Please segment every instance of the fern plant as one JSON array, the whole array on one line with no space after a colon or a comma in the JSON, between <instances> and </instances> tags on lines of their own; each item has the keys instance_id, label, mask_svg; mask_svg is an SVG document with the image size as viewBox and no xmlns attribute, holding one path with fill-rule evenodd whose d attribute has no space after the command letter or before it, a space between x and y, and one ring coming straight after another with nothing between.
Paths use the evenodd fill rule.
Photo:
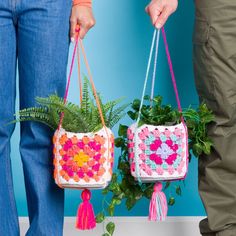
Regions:
<instances>
[{"instance_id":1,"label":"fern plant","mask_svg":"<svg viewBox=\"0 0 236 236\"><path fill-rule=\"evenodd\" d=\"M64 103L64 99L55 94L49 96L45 98L40 97L36 97L36 102L40 105L20 110L15 116L17 117L13 122L34 121L43 123L50 127L51 129L56 130L59 124L61 114L64 113L64 117L62 127L66 130L70 132L82 133L91 132L95 132L102 128L101 118L97 107L95 104L95 97L93 93L92 93L92 89L87 78L85 76L83 86L83 91L81 105L79 106L70 102ZM100 102L102 113L105 123L106 127L112 128L125 114L125 110L129 104L118 106L123 100L123 98L120 98L103 104L100 94L98 94L98 98Z\"/></svg>"}]
</instances>

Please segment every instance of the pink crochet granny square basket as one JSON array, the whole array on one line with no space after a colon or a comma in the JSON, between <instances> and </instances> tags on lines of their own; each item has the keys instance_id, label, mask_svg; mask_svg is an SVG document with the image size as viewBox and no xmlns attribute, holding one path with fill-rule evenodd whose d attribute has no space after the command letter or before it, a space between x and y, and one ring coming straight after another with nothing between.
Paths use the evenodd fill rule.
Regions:
<instances>
[{"instance_id":1,"label":"pink crochet granny square basket","mask_svg":"<svg viewBox=\"0 0 236 236\"><path fill-rule=\"evenodd\" d=\"M170 181L184 179L188 169L188 134L186 125L183 117L181 115L181 123L170 126L161 125L157 126L146 124L139 126L139 124L141 117L141 111L144 101L144 97L148 80L150 67L155 44L156 43L154 62L154 69L152 82L151 97L150 102L153 99L157 60L160 34L160 30L155 30L154 32L145 81L137 121L129 127L127 132L128 142L128 148L131 172L132 176L141 183L143 182L150 183L155 182L154 189L149 209L149 220L157 220L161 221L165 219L167 214L167 201L164 192L162 192L162 183L159 181ZM166 36L164 28L161 29L164 42L173 85L176 97L179 112L181 113L182 111L173 69L168 47Z\"/></svg>"},{"instance_id":2,"label":"pink crochet granny square basket","mask_svg":"<svg viewBox=\"0 0 236 236\"><path fill-rule=\"evenodd\" d=\"M143 125L137 128L135 123L128 130L128 138L129 156L131 164L131 173L136 179L139 178L144 182L155 182L159 180L172 180L183 179L187 173L188 159L188 144L186 128L185 124L181 122L182 123L172 126L163 126ZM136 168L139 169L137 174Z\"/></svg>"},{"instance_id":3,"label":"pink crochet granny square basket","mask_svg":"<svg viewBox=\"0 0 236 236\"><path fill-rule=\"evenodd\" d=\"M153 75L151 100L153 99L154 87L156 74L156 70L158 51L160 32L155 30L153 38L147 71L143 91L138 117L137 121L129 127L127 137L128 135L128 148L131 167L131 174L140 181L145 182L151 182L183 179L187 173L188 165L188 132L183 117L181 117L181 123L171 126L157 126L145 124L139 127L138 126L141 115L141 109L143 105L146 88L150 67L153 51L156 42L155 58L154 61L154 71ZM165 33L164 28L162 28L162 33L166 50L170 70L174 89L178 106L178 110L182 112L172 65Z\"/></svg>"}]
</instances>

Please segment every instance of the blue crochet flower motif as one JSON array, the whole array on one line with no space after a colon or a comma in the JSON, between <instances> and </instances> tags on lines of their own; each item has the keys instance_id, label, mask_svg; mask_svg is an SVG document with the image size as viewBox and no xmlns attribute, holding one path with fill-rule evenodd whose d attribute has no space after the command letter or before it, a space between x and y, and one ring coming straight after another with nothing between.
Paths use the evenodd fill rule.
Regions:
<instances>
[{"instance_id":1,"label":"blue crochet flower motif","mask_svg":"<svg viewBox=\"0 0 236 236\"><path fill-rule=\"evenodd\" d=\"M164 162L162 165L163 170L164 169L168 169L168 164Z\"/></svg>"},{"instance_id":2,"label":"blue crochet flower motif","mask_svg":"<svg viewBox=\"0 0 236 236\"><path fill-rule=\"evenodd\" d=\"M176 169L177 169L179 165L182 160L181 156L178 155L177 159L174 161L173 167Z\"/></svg>"},{"instance_id":3,"label":"blue crochet flower motif","mask_svg":"<svg viewBox=\"0 0 236 236\"><path fill-rule=\"evenodd\" d=\"M147 160L145 161L147 165L148 165L152 168L151 169L155 170L157 167L157 166L154 162L149 159L145 159Z\"/></svg>"},{"instance_id":4,"label":"blue crochet flower motif","mask_svg":"<svg viewBox=\"0 0 236 236\"><path fill-rule=\"evenodd\" d=\"M166 142L167 138L164 134L162 134L160 135L160 139L162 142Z\"/></svg>"},{"instance_id":5,"label":"blue crochet flower motif","mask_svg":"<svg viewBox=\"0 0 236 236\"><path fill-rule=\"evenodd\" d=\"M181 156L178 155L177 159L175 160L178 161L179 164L182 160Z\"/></svg>"},{"instance_id":6,"label":"blue crochet flower motif","mask_svg":"<svg viewBox=\"0 0 236 236\"><path fill-rule=\"evenodd\" d=\"M176 141L178 140L176 135L172 134L171 133L170 139L171 137L171 140L175 142Z\"/></svg>"},{"instance_id":7,"label":"blue crochet flower motif","mask_svg":"<svg viewBox=\"0 0 236 236\"><path fill-rule=\"evenodd\" d=\"M150 155L151 153L152 152L148 149L146 149L145 152L146 155Z\"/></svg>"},{"instance_id":8,"label":"blue crochet flower motif","mask_svg":"<svg viewBox=\"0 0 236 236\"><path fill-rule=\"evenodd\" d=\"M184 151L183 150L180 146L177 151L178 154L180 154Z\"/></svg>"},{"instance_id":9,"label":"blue crochet flower motif","mask_svg":"<svg viewBox=\"0 0 236 236\"><path fill-rule=\"evenodd\" d=\"M154 135L152 134L149 135L149 140L152 142L154 142L156 139Z\"/></svg>"},{"instance_id":10,"label":"blue crochet flower motif","mask_svg":"<svg viewBox=\"0 0 236 236\"><path fill-rule=\"evenodd\" d=\"M175 161L173 165L173 168L177 169L179 165L179 164Z\"/></svg>"},{"instance_id":11,"label":"blue crochet flower motif","mask_svg":"<svg viewBox=\"0 0 236 236\"><path fill-rule=\"evenodd\" d=\"M146 145L150 145L153 141L149 138L146 138L144 142L145 142Z\"/></svg>"}]
</instances>

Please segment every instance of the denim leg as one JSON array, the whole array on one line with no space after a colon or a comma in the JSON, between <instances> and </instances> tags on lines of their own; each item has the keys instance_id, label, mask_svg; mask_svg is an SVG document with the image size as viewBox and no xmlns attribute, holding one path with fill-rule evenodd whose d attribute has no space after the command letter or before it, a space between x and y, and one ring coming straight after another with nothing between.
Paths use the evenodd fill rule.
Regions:
<instances>
[{"instance_id":1,"label":"denim leg","mask_svg":"<svg viewBox=\"0 0 236 236\"><path fill-rule=\"evenodd\" d=\"M7 1L0 1L0 236L19 236L19 227L16 207L13 189L12 174L10 156L10 139L16 125L7 125L5 124L14 119L15 107L16 85L16 32L12 17L11 8Z\"/></svg>"},{"instance_id":2,"label":"denim leg","mask_svg":"<svg viewBox=\"0 0 236 236\"><path fill-rule=\"evenodd\" d=\"M59 0L21 0L18 6L18 46L20 103L20 109L37 105L35 104L35 96L45 97L55 92L60 96L64 95L66 79L66 73L69 43L69 19L71 8L71 1ZM30 227L26 235L29 236L62 236L64 210L64 191L57 187L53 180L52 149L52 138L53 132L47 127L41 124L32 122L23 122L21 126L20 150L22 159L24 173L30 223Z\"/></svg>"}]
</instances>

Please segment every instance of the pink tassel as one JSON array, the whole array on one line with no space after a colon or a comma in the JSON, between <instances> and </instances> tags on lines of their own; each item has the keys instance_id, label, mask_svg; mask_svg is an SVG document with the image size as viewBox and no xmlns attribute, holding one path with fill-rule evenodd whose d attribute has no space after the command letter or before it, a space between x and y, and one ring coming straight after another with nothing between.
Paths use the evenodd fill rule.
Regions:
<instances>
[{"instance_id":1,"label":"pink tassel","mask_svg":"<svg viewBox=\"0 0 236 236\"><path fill-rule=\"evenodd\" d=\"M91 192L87 189L86 189L82 192L81 197L83 201L80 205L78 209L77 216L76 224L76 228L80 229L81 230L88 230L92 229L96 227L96 221L94 212L92 204L88 201L91 199Z\"/></svg>"},{"instance_id":2,"label":"pink tassel","mask_svg":"<svg viewBox=\"0 0 236 236\"><path fill-rule=\"evenodd\" d=\"M162 183L158 182L154 185L154 191L151 200L149 208L149 220L152 221L164 221L166 218L168 209L166 197L164 192L162 192Z\"/></svg>"}]
</instances>

